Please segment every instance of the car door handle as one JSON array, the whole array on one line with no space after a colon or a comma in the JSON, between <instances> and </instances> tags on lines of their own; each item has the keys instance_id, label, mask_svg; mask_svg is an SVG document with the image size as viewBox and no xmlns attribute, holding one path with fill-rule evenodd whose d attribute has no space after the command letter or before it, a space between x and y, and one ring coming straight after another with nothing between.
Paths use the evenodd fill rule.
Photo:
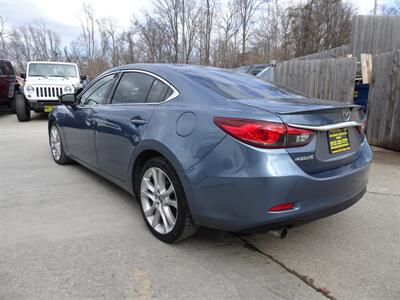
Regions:
<instances>
[{"instance_id":1,"label":"car door handle","mask_svg":"<svg viewBox=\"0 0 400 300\"><path fill-rule=\"evenodd\" d=\"M131 119L131 123L137 127L138 126L144 125L146 122L146 120L141 118L142 117L137 117L139 116L135 117Z\"/></svg>"}]
</instances>

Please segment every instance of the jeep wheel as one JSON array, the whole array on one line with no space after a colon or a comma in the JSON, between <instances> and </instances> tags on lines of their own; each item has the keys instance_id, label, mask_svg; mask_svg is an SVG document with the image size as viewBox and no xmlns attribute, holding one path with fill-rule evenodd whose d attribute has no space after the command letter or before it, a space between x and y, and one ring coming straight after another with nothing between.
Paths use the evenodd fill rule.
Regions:
<instances>
[{"instance_id":1,"label":"jeep wheel","mask_svg":"<svg viewBox=\"0 0 400 300\"><path fill-rule=\"evenodd\" d=\"M16 112L18 120L21 122L25 122L30 120L30 109L25 99L25 96L21 94L17 94L15 97L16 108Z\"/></svg>"},{"instance_id":2,"label":"jeep wheel","mask_svg":"<svg viewBox=\"0 0 400 300\"><path fill-rule=\"evenodd\" d=\"M12 113L15 114L16 112L16 95L14 95L14 97L10 99L9 107Z\"/></svg>"}]
</instances>

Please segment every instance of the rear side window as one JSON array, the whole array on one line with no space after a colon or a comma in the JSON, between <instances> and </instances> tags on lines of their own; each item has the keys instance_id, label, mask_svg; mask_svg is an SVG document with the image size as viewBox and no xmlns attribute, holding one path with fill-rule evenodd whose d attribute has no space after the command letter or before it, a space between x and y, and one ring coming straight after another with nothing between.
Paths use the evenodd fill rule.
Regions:
<instances>
[{"instance_id":1,"label":"rear side window","mask_svg":"<svg viewBox=\"0 0 400 300\"><path fill-rule=\"evenodd\" d=\"M0 75L5 75L6 73L4 69L4 66L2 62L0 62Z\"/></svg>"},{"instance_id":2,"label":"rear side window","mask_svg":"<svg viewBox=\"0 0 400 300\"><path fill-rule=\"evenodd\" d=\"M116 89L112 100L112 104L125 103L145 103L151 87L152 87L154 79L152 76L146 74L140 73L124 73Z\"/></svg>"},{"instance_id":3,"label":"rear side window","mask_svg":"<svg viewBox=\"0 0 400 300\"><path fill-rule=\"evenodd\" d=\"M169 89L168 85L164 84L164 83L157 79L155 79L148 95L147 100L148 103L156 103L164 101L167 97L166 96Z\"/></svg>"}]
</instances>

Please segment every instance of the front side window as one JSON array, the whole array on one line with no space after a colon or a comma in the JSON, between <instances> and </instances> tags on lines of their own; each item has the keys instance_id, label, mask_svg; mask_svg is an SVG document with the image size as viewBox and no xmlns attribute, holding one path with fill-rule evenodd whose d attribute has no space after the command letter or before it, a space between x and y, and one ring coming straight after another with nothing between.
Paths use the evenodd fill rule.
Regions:
<instances>
[{"instance_id":1,"label":"front side window","mask_svg":"<svg viewBox=\"0 0 400 300\"><path fill-rule=\"evenodd\" d=\"M91 86L83 93L80 99L80 104L83 105L96 105L105 104L107 100L106 96L108 90L111 86L116 75L112 74L104 77L100 79Z\"/></svg>"},{"instance_id":2,"label":"front side window","mask_svg":"<svg viewBox=\"0 0 400 300\"><path fill-rule=\"evenodd\" d=\"M116 89L112 99L112 104L117 104L140 103L145 103L151 87L155 78L147 74L130 72L128 73L124 73Z\"/></svg>"}]
</instances>

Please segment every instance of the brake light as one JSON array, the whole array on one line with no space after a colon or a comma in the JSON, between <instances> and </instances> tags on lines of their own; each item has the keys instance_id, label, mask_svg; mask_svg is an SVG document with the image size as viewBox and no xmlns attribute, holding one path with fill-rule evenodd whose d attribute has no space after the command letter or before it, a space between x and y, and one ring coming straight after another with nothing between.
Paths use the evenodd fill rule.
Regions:
<instances>
[{"instance_id":1,"label":"brake light","mask_svg":"<svg viewBox=\"0 0 400 300\"><path fill-rule=\"evenodd\" d=\"M268 212L279 212L293 209L295 207L294 204L295 203L290 202L288 203L287 203L276 205L268 209Z\"/></svg>"},{"instance_id":2,"label":"brake light","mask_svg":"<svg viewBox=\"0 0 400 300\"><path fill-rule=\"evenodd\" d=\"M310 142L315 133L312 131L302 129L294 128L282 123L278 123L256 120L234 118L214 117L214 123L220 128L233 137L245 143L262 148L283 148L304 146Z\"/></svg>"}]
</instances>

